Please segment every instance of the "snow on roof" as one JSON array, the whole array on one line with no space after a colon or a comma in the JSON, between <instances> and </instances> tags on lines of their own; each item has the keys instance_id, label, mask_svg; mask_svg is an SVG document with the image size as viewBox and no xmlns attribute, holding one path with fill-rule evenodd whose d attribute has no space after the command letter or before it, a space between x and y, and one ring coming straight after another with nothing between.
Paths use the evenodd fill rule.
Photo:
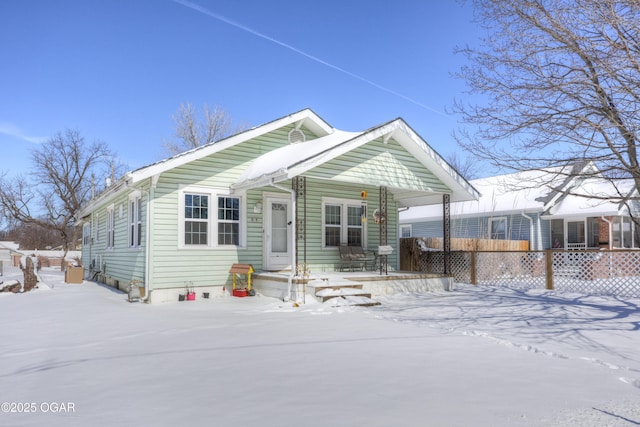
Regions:
<instances>
[{"instance_id":1,"label":"snow on roof","mask_svg":"<svg viewBox=\"0 0 640 427\"><path fill-rule=\"evenodd\" d=\"M621 203L621 196L627 194L634 189L634 185L633 180L627 180L619 181L615 184L609 180L602 178L592 178L584 180L573 188L553 206L549 210L545 216L552 216L555 218L559 218L576 216L580 217L589 216L604 216L619 215L627 210Z\"/></svg>"},{"instance_id":2,"label":"snow on roof","mask_svg":"<svg viewBox=\"0 0 640 427\"><path fill-rule=\"evenodd\" d=\"M363 132L350 132L333 129L333 132L326 136L298 143L293 143L266 153L254 160L251 164L239 178L234 187L241 187L257 183L274 176L281 175L286 175L288 168L299 162L312 157L363 134Z\"/></svg>"},{"instance_id":3,"label":"snow on roof","mask_svg":"<svg viewBox=\"0 0 640 427\"><path fill-rule=\"evenodd\" d=\"M516 173L471 180L471 185L478 190L481 195L478 200L451 203L451 215L459 217L472 216L479 214L496 214L516 211L523 212L543 211L553 187L561 185L566 179L566 175L558 174L559 169L547 169L549 170L521 171ZM419 219L442 218L442 206L420 206L411 208L400 213L400 220L404 222Z\"/></svg>"}]
</instances>

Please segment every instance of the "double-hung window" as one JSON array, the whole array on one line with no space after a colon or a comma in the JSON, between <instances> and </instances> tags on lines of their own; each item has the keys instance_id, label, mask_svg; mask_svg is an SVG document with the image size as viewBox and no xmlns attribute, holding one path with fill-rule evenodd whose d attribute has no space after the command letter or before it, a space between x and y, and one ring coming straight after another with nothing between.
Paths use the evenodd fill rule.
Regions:
<instances>
[{"instance_id":1,"label":"double-hung window","mask_svg":"<svg viewBox=\"0 0 640 427\"><path fill-rule=\"evenodd\" d=\"M336 247L345 244L351 246L366 246L366 235L365 224L362 220L363 207L361 202L356 200L336 199L325 198L323 201L323 239L324 247Z\"/></svg>"},{"instance_id":2,"label":"double-hung window","mask_svg":"<svg viewBox=\"0 0 640 427\"><path fill-rule=\"evenodd\" d=\"M91 224L92 223L88 222L83 224L83 245L88 247L91 243Z\"/></svg>"},{"instance_id":3,"label":"double-hung window","mask_svg":"<svg viewBox=\"0 0 640 427\"><path fill-rule=\"evenodd\" d=\"M232 246L242 246L241 205L241 198L210 189L185 187L180 194L181 213L180 217L181 247L209 247Z\"/></svg>"},{"instance_id":4,"label":"double-hung window","mask_svg":"<svg viewBox=\"0 0 640 427\"><path fill-rule=\"evenodd\" d=\"M203 194L196 194L186 193L184 196L184 245L207 245L208 243L209 198L209 195Z\"/></svg>"},{"instance_id":5,"label":"double-hung window","mask_svg":"<svg viewBox=\"0 0 640 427\"><path fill-rule=\"evenodd\" d=\"M218 196L218 245L239 245L240 213L240 201L238 197Z\"/></svg>"},{"instance_id":6,"label":"double-hung window","mask_svg":"<svg viewBox=\"0 0 640 427\"><path fill-rule=\"evenodd\" d=\"M133 248L137 248L141 246L142 226L142 206L140 193L136 192L130 196L129 201L129 246Z\"/></svg>"},{"instance_id":7,"label":"double-hung window","mask_svg":"<svg viewBox=\"0 0 640 427\"><path fill-rule=\"evenodd\" d=\"M112 205L107 208L106 227L106 248L111 250L114 246L115 234L115 223L114 206Z\"/></svg>"}]
</instances>

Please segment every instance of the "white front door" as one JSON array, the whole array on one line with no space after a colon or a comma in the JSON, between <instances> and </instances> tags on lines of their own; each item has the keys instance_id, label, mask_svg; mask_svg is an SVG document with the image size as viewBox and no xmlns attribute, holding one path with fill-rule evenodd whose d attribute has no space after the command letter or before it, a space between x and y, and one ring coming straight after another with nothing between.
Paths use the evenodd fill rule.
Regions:
<instances>
[{"instance_id":1,"label":"white front door","mask_svg":"<svg viewBox=\"0 0 640 427\"><path fill-rule=\"evenodd\" d=\"M291 204L289 199L283 198L267 198L265 213L265 270L281 270L291 267L291 241L292 225Z\"/></svg>"}]
</instances>

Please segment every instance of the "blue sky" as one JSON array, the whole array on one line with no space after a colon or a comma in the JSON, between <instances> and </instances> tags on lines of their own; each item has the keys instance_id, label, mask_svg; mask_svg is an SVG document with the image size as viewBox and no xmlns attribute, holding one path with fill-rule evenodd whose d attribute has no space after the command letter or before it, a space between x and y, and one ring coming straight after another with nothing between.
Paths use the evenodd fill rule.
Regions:
<instances>
[{"instance_id":1,"label":"blue sky","mask_svg":"<svg viewBox=\"0 0 640 427\"><path fill-rule=\"evenodd\" d=\"M132 169L164 158L162 142L173 135L172 116L183 101L198 107L205 103L224 107L236 122L255 126L308 107L338 129L357 132L401 116L444 157L457 148L450 133L458 126L456 118L444 113L456 98L464 98L464 84L451 76L463 63L463 58L453 54L454 47L475 43L479 31L471 22L472 10L453 0L376 2L366 1L216 0L1 0L0 5L0 144L2 151L0 170L12 173L28 170L30 150L57 132L69 128L79 130L86 139L105 141Z\"/></svg>"}]
</instances>

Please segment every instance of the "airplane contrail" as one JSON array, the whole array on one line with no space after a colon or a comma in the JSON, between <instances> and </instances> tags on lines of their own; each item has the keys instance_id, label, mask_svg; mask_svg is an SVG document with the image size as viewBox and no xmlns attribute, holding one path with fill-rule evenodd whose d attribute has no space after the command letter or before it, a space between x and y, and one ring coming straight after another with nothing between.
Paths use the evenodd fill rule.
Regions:
<instances>
[{"instance_id":1,"label":"airplane contrail","mask_svg":"<svg viewBox=\"0 0 640 427\"><path fill-rule=\"evenodd\" d=\"M442 112L426 105L416 100L372 81L366 78L330 63L290 45L253 29L209 10L199 5L187 0L173 0L177 3L232 26L283 47L316 62L359 80L381 90L403 99L427 110L445 117L450 117Z\"/></svg>"}]
</instances>

